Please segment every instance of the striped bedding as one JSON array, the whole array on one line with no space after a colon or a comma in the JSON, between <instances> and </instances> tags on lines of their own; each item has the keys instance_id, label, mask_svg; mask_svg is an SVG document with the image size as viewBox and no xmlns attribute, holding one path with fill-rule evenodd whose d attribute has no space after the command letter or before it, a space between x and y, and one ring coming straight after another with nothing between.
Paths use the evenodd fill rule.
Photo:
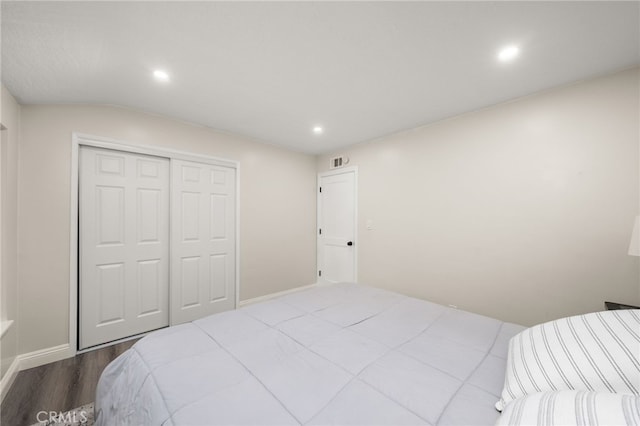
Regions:
<instances>
[{"instance_id":1,"label":"striped bedding","mask_svg":"<svg viewBox=\"0 0 640 426\"><path fill-rule=\"evenodd\" d=\"M545 392L535 393L515 400L506 407L495 426L536 425L559 426L572 425L587 425L591 426L604 425L640 425L640 398L633 395L599 392L564 390L565 391Z\"/></svg>"},{"instance_id":2,"label":"striped bedding","mask_svg":"<svg viewBox=\"0 0 640 426\"><path fill-rule=\"evenodd\" d=\"M616 310L589 314L560 319L526 329L511 339L505 377L505 383L501 398L496 405L497 410L502 410L512 401L533 393L562 390L577 390L627 394L636 396L640 394L640 310Z\"/></svg>"}]
</instances>

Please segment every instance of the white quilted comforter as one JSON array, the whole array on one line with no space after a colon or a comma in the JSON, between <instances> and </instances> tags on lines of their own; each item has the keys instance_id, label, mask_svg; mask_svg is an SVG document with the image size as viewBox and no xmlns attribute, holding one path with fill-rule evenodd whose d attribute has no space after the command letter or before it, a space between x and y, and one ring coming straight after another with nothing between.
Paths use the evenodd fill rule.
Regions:
<instances>
[{"instance_id":1,"label":"white quilted comforter","mask_svg":"<svg viewBox=\"0 0 640 426\"><path fill-rule=\"evenodd\" d=\"M494 424L499 414L494 407L503 386L508 340L523 327L374 288L355 284L340 284L314 288L155 332L142 339L105 369L97 388L96 413L98 425L317 425Z\"/></svg>"}]
</instances>

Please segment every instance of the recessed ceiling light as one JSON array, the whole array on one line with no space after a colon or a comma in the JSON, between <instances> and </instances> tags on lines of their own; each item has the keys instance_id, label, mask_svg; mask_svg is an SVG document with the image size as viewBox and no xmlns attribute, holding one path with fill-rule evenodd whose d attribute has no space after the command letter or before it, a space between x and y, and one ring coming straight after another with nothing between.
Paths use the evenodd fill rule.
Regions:
<instances>
[{"instance_id":1,"label":"recessed ceiling light","mask_svg":"<svg viewBox=\"0 0 640 426\"><path fill-rule=\"evenodd\" d=\"M169 75L166 71L160 70L155 70L153 73L154 78L158 81L164 82L168 82L169 80Z\"/></svg>"},{"instance_id":2,"label":"recessed ceiling light","mask_svg":"<svg viewBox=\"0 0 640 426\"><path fill-rule=\"evenodd\" d=\"M503 62L507 62L512 60L518 56L519 54L519 49L518 47L514 45L509 45L511 46L503 47L498 54L498 59Z\"/></svg>"},{"instance_id":3,"label":"recessed ceiling light","mask_svg":"<svg viewBox=\"0 0 640 426\"><path fill-rule=\"evenodd\" d=\"M314 126L312 130L313 133L317 135L319 135L323 133L324 131L323 127L319 126Z\"/></svg>"}]
</instances>

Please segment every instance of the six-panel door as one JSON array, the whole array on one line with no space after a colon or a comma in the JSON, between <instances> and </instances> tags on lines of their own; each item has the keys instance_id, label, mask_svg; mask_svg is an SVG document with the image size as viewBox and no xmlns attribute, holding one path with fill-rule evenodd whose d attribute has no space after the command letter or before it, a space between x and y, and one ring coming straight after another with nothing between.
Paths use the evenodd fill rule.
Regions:
<instances>
[{"instance_id":1,"label":"six-panel door","mask_svg":"<svg viewBox=\"0 0 640 426\"><path fill-rule=\"evenodd\" d=\"M80 349L86 348L169 325L169 159L140 155L104 149L81 147L79 174L79 270Z\"/></svg>"},{"instance_id":2,"label":"six-panel door","mask_svg":"<svg viewBox=\"0 0 640 426\"><path fill-rule=\"evenodd\" d=\"M232 168L172 159L171 166L172 181L171 186L172 201L171 224L172 251L171 260L171 321L172 325L194 320L211 314L235 308L235 277L236 271L235 234L236 170Z\"/></svg>"}]
</instances>

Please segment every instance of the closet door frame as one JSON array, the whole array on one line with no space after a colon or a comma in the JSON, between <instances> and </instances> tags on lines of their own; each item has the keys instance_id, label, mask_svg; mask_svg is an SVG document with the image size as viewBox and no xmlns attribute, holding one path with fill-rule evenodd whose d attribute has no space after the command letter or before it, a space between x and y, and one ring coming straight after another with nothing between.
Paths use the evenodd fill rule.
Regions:
<instances>
[{"instance_id":1,"label":"closet door frame","mask_svg":"<svg viewBox=\"0 0 640 426\"><path fill-rule=\"evenodd\" d=\"M78 335L79 331L78 310L78 278L79 255L78 251L79 223L78 219L79 205L79 152L80 146L94 147L166 158L170 160L182 160L232 168L236 173L235 186L235 304L236 309L239 304L240 282L240 229L239 225L240 209L240 167L237 161L183 151L138 144L86 134L74 132L71 139L70 226L70 253L69 322L69 339L67 356L71 357L78 354L114 344L108 343L83 350L78 349ZM172 313L169 309L169 323L172 324ZM171 265L171 249L169 257ZM119 341L127 341L127 337ZM135 339L140 335L130 337Z\"/></svg>"}]
</instances>

